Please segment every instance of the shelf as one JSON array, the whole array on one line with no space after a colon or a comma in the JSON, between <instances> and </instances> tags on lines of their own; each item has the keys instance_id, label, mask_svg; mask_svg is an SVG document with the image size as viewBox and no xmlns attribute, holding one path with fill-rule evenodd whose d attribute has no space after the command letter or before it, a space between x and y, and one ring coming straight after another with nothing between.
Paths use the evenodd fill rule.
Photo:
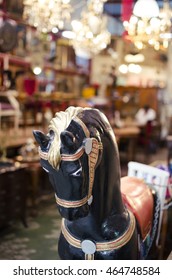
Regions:
<instances>
[{"instance_id":1,"label":"shelf","mask_svg":"<svg viewBox=\"0 0 172 280\"><path fill-rule=\"evenodd\" d=\"M29 60L31 59L28 57L21 57L9 54L10 53L0 53L0 60L2 61L6 59L10 60L8 62L8 63L14 65L19 66L23 66L29 68L31 65ZM57 73L59 73L67 75L80 75L89 76L89 75L86 71L74 69L57 69L51 65L45 64L44 66L44 70L51 70Z\"/></svg>"}]
</instances>

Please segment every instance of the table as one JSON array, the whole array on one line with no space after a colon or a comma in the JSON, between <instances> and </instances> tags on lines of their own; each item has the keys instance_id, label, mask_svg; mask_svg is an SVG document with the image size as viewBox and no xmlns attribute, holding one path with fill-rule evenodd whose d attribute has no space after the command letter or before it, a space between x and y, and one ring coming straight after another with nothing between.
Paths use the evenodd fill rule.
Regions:
<instances>
[{"instance_id":1,"label":"table","mask_svg":"<svg viewBox=\"0 0 172 280\"><path fill-rule=\"evenodd\" d=\"M12 224L16 223L16 220L20 219L25 227L27 227L27 198L28 188L27 179L28 181L27 174L27 164L18 164L11 160L5 159L7 160L0 161L0 229L5 228Z\"/></svg>"},{"instance_id":2,"label":"table","mask_svg":"<svg viewBox=\"0 0 172 280\"><path fill-rule=\"evenodd\" d=\"M19 155L20 156L16 156L15 160L20 163L27 163L28 167L27 170L29 174L30 183L29 188L29 196L31 200L31 212L32 216L38 215L37 214L37 197L39 193L39 179L41 168L40 164L40 160L39 156L31 157L27 157L25 158Z\"/></svg>"},{"instance_id":3,"label":"table","mask_svg":"<svg viewBox=\"0 0 172 280\"><path fill-rule=\"evenodd\" d=\"M136 126L130 126L128 127L114 128L114 133L117 139L118 144L119 143L121 139L127 139L129 141L127 153L127 160L129 161L134 160L135 152L136 143L138 136L140 133L140 128Z\"/></svg>"}]
</instances>

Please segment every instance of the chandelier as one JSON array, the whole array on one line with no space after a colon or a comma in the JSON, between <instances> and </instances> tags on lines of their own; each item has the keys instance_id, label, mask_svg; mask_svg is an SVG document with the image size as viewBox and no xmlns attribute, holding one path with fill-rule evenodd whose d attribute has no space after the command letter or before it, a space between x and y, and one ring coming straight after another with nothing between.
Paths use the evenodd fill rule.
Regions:
<instances>
[{"instance_id":1,"label":"chandelier","mask_svg":"<svg viewBox=\"0 0 172 280\"><path fill-rule=\"evenodd\" d=\"M164 0L163 8L159 11L159 15L157 9L155 15L150 14L148 11L148 6L146 6L147 14L143 12L142 8L139 15L139 9L134 9L129 21L124 21L123 24L127 32L127 38L133 42L138 49L142 49L149 45L150 46L154 47L155 50L160 50L160 49L164 50L168 48L169 41L172 37L171 29L172 25L172 13L169 2L170 1ZM144 5L148 4L145 0L144 1ZM143 3L143 0L139 0L138 3L142 1ZM154 10L150 8L151 12ZM156 1L153 2L157 4Z\"/></svg>"},{"instance_id":2,"label":"chandelier","mask_svg":"<svg viewBox=\"0 0 172 280\"><path fill-rule=\"evenodd\" d=\"M71 23L73 31L73 38L71 41L72 45L74 48L76 54L80 56L85 56L83 57L89 58L96 54L97 54L107 47L111 40L111 35L109 31L107 29L107 17L103 15L103 9L104 3L108 0L89 0L87 4L87 9L82 12L81 15L81 19L79 20L73 20Z\"/></svg>"},{"instance_id":3,"label":"chandelier","mask_svg":"<svg viewBox=\"0 0 172 280\"><path fill-rule=\"evenodd\" d=\"M51 32L53 28L56 28L63 29L65 20L69 20L71 15L72 9L70 2L70 0L24 0L24 9L23 16L24 20L26 20L28 24L34 27L40 32L46 33Z\"/></svg>"}]
</instances>

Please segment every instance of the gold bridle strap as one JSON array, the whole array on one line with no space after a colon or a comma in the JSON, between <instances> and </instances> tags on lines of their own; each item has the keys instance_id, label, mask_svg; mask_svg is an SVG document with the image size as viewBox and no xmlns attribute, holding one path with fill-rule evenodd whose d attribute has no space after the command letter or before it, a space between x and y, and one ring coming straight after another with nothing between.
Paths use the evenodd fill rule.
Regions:
<instances>
[{"instance_id":1,"label":"gold bridle strap","mask_svg":"<svg viewBox=\"0 0 172 280\"><path fill-rule=\"evenodd\" d=\"M96 247L96 251L98 252L102 251L106 251L118 249L128 243L132 236L134 232L135 228L135 218L133 214L129 210L130 222L129 226L127 229L123 234L123 235L116 239L111 241L101 242L95 242ZM61 227L62 233L67 242L74 247L80 249L82 249L81 244L82 242L83 241L73 236L69 231L65 223L65 219L62 219L62 223Z\"/></svg>"},{"instance_id":2,"label":"gold bridle strap","mask_svg":"<svg viewBox=\"0 0 172 280\"><path fill-rule=\"evenodd\" d=\"M60 205L64 207L71 208L78 207L84 205L87 201L90 205L92 201L92 191L95 173L95 167L98 159L99 151L103 149L102 143L100 141L100 144L96 138L90 138L89 139L90 135L89 131L84 123L77 117L75 117L75 121L79 123L83 130L85 134L86 138L86 140L82 147L81 147L73 154L62 154L61 156L61 160L66 161L72 161L79 160L82 155L86 152L88 156L89 176L89 186L88 193L87 197L77 201L68 201L60 199L56 196L56 202Z\"/></svg>"},{"instance_id":3,"label":"gold bridle strap","mask_svg":"<svg viewBox=\"0 0 172 280\"><path fill-rule=\"evenodd\" d=\"M65 200L58 197L57 197L56 193L55 195L56 203L61 206L65 207L66 208L72 208L79 207L83 205L88 201L88 197L87 196L80 200L72 201Z\"/></svg>"},{"instance_id":4,"label":"gold bridle strap","mask_svg":"<svg viewBox=\"0 0 172 280\"><path fill-rule=\"evenodd\" d=\"M94 180L95 172L95 167L98 159L99 151L99 144L96 138L93 138L92 141L92 149L89 155L88 156L89 173L89 186L88 197L91 197L92 193L93 184Z\"/></svg>"},{"instance_id":5,"label":"gold bridle strap","mask_svg":"<svg viewBox=\"0 0 172 280\"><path fill-rule=\"evenodd\" d=\"M43 152L40 147L39 145L38 150L38 152L41 159L48 160L48 153L47 152Z\"/></svg>"},{"instance_id":6,"label":"gold bridle strap","mask_svg":"<svg viewBox=\"0 0 172 280\"><path fill-rule=\"evenodd\" d=\"M76 116L73 120L78 123L79 123L79 124L82 128L84 132L86 137L89 138L90 137L90 133L87 127L81 119L80 119Z\"/></svg>"},{"instance_id":7,"label":"gold bridle strap","mask_svg":"<svg viewBox=\"0 0 172 280\"><path fill-rule=\"evenodd\" d=\"M83 146L81 147L73 154L61 154L61 160L66 161L75 161L79 159L84 153L84 148Z\"/></svg>"},{"instance_id":8,"label":"gold bridle strap","mask_svg":"<svg viewBox=\"0 0 172 280\"><path fill-rule=\"evenodd\" d=\"M60 199L56 196L56 201L59 205L64 207L71 208L78 207L83 205L88 201L89 201L89 205L92 201L93 200L89 200L92 196L92 192L94 180L95 172L95 168L98 158L99 153L99 149L102 149L102 144L98 142L99 141L95 138L88 138L85 140L89 139L89 142L91 142L91 146L90 151L88 155L89 176L89 184L88 193L87 197L77 201L68 201ZM82 146L81 148L77 150L74 154L62 154L61 156L61 160L66 161L72 161L79 160L79 159L83 154L85 151L85 146Z\"/></svg>"}]
</instances>

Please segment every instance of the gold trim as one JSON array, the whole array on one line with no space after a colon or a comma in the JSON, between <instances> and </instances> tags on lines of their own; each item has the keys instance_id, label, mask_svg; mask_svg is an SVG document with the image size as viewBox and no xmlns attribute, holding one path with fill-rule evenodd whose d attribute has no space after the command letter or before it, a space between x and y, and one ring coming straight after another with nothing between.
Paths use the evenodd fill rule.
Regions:
<instances>
[{"instance_id":1,"label":"gold trim","mask_svg":"<svg viewBox=\"0 0 172 280\"><path fill-rule=\"evenodd\" d=\"M85 260L94 260L94 254L85 254Z\"/></svg>"},{"instance_id":2,"label":"gold trim","mask_svg":"<svg viewBox=\"0 0 172 280\"><path fill-rule=\"evenodd\" d=\"M45 159L43 160L48 160L48 153L47 152L43 152L39 146L38 151L40 158Z\"/></svg>"},{"instance_id":3,"label":"gold trim","mask_svg":"<svg viewBox=\"0 0 172 280\"><path fill-rule=\"evenodd\" d=\"M135 229L135 218L133 214L129 211L130 219L130 223L128 228L124 233L123 235L116 239L111 241L103 242L96 242L96 251L105 251L118 249L125 245L131 238ZM76 238L70 233L65 224L65 220L63 218L61 227L62 233L69 244L77 248L82 249L81 247L81 243L82 241Z\"/></svg>"},{"instance_id":4,"label":"gold trim","mask_svg":"<svg viewBox=\"0 0 172 280\"><path fill-rule=\"evenodd\" d=\"M75 153L70 155L71 154L61 154L61 160L66 161L74 161L79 159L84 153L84 148L82 147L78 149Z\"/></svg>"},{"instance_id":5,"label":"gold trim","mask_svg":"<svg viewBox=\"0 0 172 280\"><path fill-rule=\"evenodd\" d=\"M61 206L68 208L73 208L82 206L88 201L88 197L87 196L80 200L72 201L68 201L60 198L55 194L56 203Z\"/></svg>"},{"instance_id":6,"label":"gold trim","mask_svg":"<svg viewBox=\"0 0 172 280\"><path fill-rule=\"evenodd\" d=\"M83 121L76 116L73 120L78 123L79 123L79 124L82 128L84 132L86 137L89 138L90 137L90 133L87 127Z\"/></svg>"},{"instance_id":7,"label":"gold trim","mask_svg":"<svg viewBox=\"0 0 172 280\"><path fill-rule=\"evenodd\" d=\"M93 185L94 181L95 173L95 168L98 158L99 151L98 148L99 148L98 141L96 138L93 138L92 141L92 149L89 155L88 154L89 170L89 185L88 196L89 198L92 194Z\"/></svg>"}]
</instances>

